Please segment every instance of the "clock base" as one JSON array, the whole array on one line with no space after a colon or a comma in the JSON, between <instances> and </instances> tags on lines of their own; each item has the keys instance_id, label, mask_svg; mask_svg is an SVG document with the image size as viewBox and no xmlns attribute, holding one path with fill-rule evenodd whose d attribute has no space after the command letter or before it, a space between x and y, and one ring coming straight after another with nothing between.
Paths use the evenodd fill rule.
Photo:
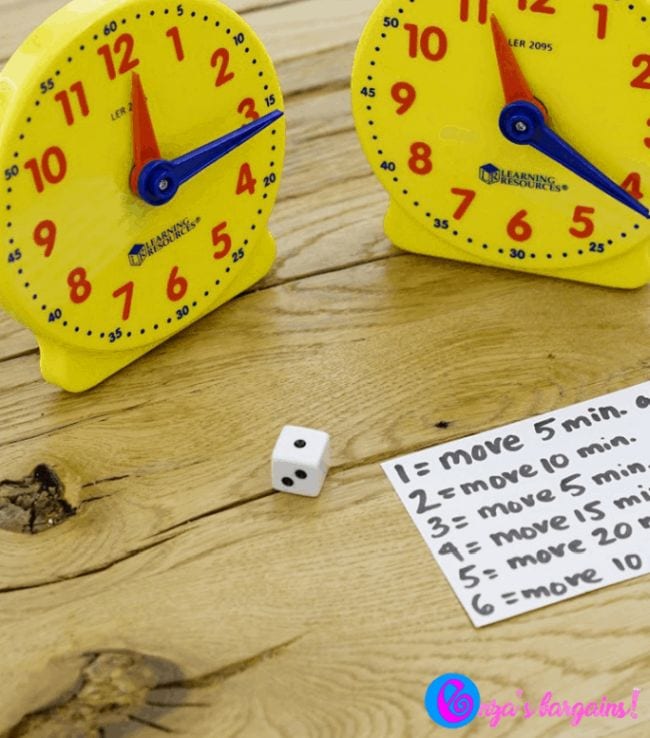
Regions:
<instances>
[{"instance_id":1,"label":"clock base","mask_svg":"<svg viewBox=\"0 0 650 738\"><path fill-rule=\"evenodd\" d=\"M160 345L169 338L132 350L110 351L87 351L45 338L37 336L40 349L40 364L42 376L46 381L72 393L79 393L94 387ZM232 282L217 300L190 322L195 322L243 292L264 277L270 270L275 259L276 247L273 238L269 232L255 244L254 251L247 259L246 268ZM182 329L187 328L190 323L184 321Z\"/></svg>"},{"instance_id":2,"label":"clock base","mask_svg":"<svg viewBox=\"0 0 650 738\"><path fill-rule=\"evenodd\" d=\"M568 269L538 270L522 267L514 263L508 267L504 267L489 260L454 247L444 242L407 215L403 209L391 200L384 224L386 234L393 244L403 250L421 254L497 268L503 268L550 277L624 289L635 289L650 283L650 243L644 244L617 257L607 259L603 263Z\"/></svg>"}]
</instances>

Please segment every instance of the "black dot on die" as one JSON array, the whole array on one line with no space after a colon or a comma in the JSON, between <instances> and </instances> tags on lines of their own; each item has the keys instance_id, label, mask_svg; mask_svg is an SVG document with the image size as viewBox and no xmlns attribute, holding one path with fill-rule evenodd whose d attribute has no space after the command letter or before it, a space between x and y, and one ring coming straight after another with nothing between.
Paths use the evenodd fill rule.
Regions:
<instances>
[{"instance_id":1,"label":"black dot on die","mask_svg":"<svg viewBox=\"0 0 650 738\"><path fill-rule=\"evenodd\" d=\"M287 487L291 487L295 484L294 483L293 479L286 477L281 480L283 485Z\"/></svg>"},{"instance_id":2,"label":"black dot on die","mask_svg":"<svg viewBox=\"0 0 650 738\"><path fill-rule=\"evenodd\" d=\"M295 441L294 444L295 447L301 449L305 447L307 445L305 441L301 439Z\"/></svg>"},{"instance_id":3,"label":"black dot on die","mask_svg":"<svg viewBox=\"0 0 650 738\"><path fill-rule=\"evenodd\" d=\"M301 470L297 470L296 472L296 476L300 479L302 480L306 479L308 475L307 474L305 471Z\"/></svg>"}]
</instances>

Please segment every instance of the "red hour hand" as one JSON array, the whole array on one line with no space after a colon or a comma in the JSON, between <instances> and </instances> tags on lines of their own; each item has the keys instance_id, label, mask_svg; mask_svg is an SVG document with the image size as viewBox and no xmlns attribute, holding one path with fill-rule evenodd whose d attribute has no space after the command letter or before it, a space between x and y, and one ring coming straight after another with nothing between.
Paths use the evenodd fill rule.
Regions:
<instances>
[{"instance_id":1,"label":"red hour hand","mask_svg":"<svg viewBox=\"0 0 650 738\"><path fill-rule=\"evenodd\" d=\"M134 165L131 175L130 184L132 192L139 197L138 182L141 171L147 163L161 158L160 152L141 80L139 74L133 72L132 81L133 133L134 157Z\"/></svg>"},{"instance_id":2,"label":"red hour hand","mask_svg":"<svg viewBox=\"0 0 650 738\"><path fill-rule=\"evenodd\" d=\"M519 65L502 28L494 13L491 17L491 23L496 55L500 73L506 104L525 101L534 104L543 114L545 119L549 116L543 105L534 95Z\"/></svg>"}]
</instances>

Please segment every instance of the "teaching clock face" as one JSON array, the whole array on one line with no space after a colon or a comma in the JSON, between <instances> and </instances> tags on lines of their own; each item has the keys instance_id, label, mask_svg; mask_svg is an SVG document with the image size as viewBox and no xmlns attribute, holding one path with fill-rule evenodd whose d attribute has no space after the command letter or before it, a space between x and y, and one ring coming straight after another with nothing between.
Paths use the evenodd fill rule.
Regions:
<instances>
[{"instance_id":1,"label":"teaching clock face","mask_svg":"<svg viewBox=\"0 0 650 738\"><path fill-rule=\"evenodd\" d=\"M371 18L358 50L353 77L354 113L360 137L373 170L392 197L387 229L397 244L411 250L493 265L621 286L639 286L650 279L649 213L650 189L650 58L648 46L650 2L530 0L384 0Z\"/></svg>"},{"instance_id":2,"label":"teaching clock face","mask_svg":"<svg viewBox=\"0 0 650 738\"><path fill-rule=\"evenodd\" d=\"M56 14L21 47L0 78L0 136L4 181L2 194L4 257L0 262L2 298L7 308L46 341L92 352L137 350L160 342L264 275L273 260L274 248L266 226L277 194L284 152L284 121L281 117L282 95L273 65L261 42L239 16L218 2L202 0L181 3L80 0ZM28 61L35 52L39 63Z\"/></svg>"}]
</instances>

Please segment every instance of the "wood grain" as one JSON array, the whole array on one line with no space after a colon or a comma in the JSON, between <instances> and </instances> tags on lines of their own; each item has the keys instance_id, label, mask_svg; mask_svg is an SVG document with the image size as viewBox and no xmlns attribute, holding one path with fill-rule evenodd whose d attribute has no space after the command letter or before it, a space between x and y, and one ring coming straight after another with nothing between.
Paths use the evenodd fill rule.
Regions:
<instances>
[{"instance_id":1,"label":"wood grain","mask_svg":"<svg viewBox=\"0 0 650 738\"><path fill-rule=\"evenodd\" d=\"M266 281L88 394L72 397L42 382L32 336L4 315L0 321L0 479L23 480L41 463L55 470L76 513L37 535L0 530L0 734L1 738L156 737L166 732L204 738L425 738L435 732L421 704L424 690L433 677L448 670L470 674L488 699L513 700L519 688L533 701L549 690L570 701L629 697L634 686L642 689L639 721L584 721L580 736L638 738L650 734L649 579L634 580L481 630L472 627L381 472L379 462L394 455L461 437L646 380L650 370L650 291L624 293L400 254L381 235L386 198L370 173L354 133L347 88L355 41L375 3L368 0L238 1L231 5L244 12L276 58L287 96L289 143L284 183L272 225L280 247L277 264ZM322 497L311 501L271 492L268 457L279 430L287 422L327 429L333 435L334 466ZM0 1L0 57L6 58L27 32L61 4L50 0ZM537 738L574 735L565 722L504 722L498 735ZM464 735L493 735L476 722Z\"/></svg>"}]
</instances>

